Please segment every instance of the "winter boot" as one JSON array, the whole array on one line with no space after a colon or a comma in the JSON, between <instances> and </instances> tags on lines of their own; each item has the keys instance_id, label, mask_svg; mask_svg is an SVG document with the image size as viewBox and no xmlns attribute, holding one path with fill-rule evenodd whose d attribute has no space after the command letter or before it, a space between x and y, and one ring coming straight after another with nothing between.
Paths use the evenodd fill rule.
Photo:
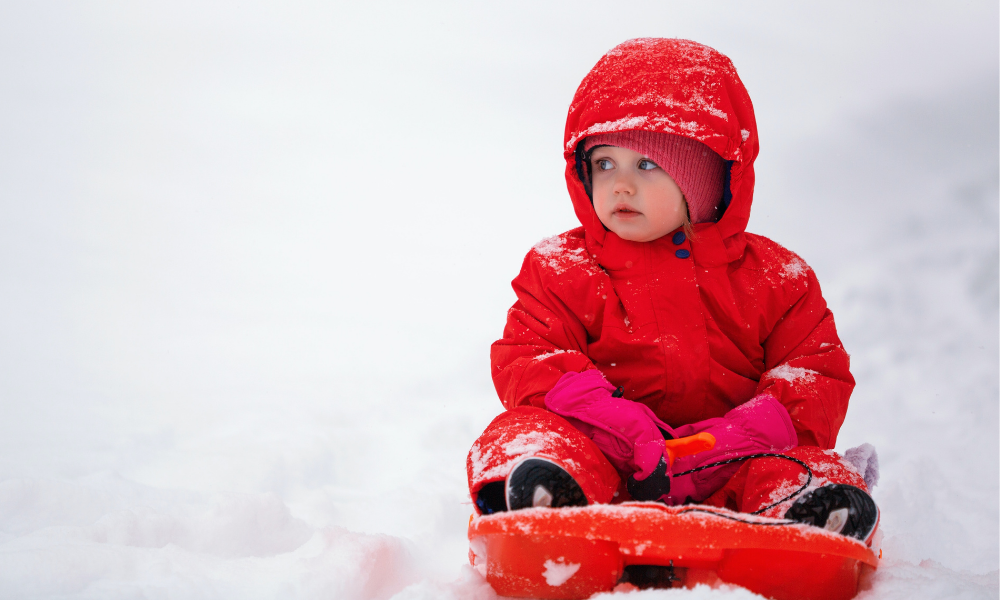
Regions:
<instances>
[{"instance_id":1,"label":"winter boot","mask_svg":"<svg viewBox=\"0 0 1000 600\"><path fill-rule=\"evenodd\" d=\"M879 520L879 510L870 495L855 486L843 484L830 484L815 489L809 492L791 506L785 514L785 518L823 528L830 531L858 539L869 545Z\"/></svg>"},{"instance_id":2,"label":"winter boot","mask_svg":"<svg viewBox=\"0 0 1000 600\"><path fill-rule=\"evenodd\" d=\"M586 506L588 503L581 488L568 472L550 460L531 456L517 464L509 474L506 481L506 499L509 510L536 507L545 507Z\"/></svg>"},{"instance_id":3,"label":"winter boot","mask_svg":"<svg viewBox=\"0 0 1000 600\"><path fill-rule=\"evenodd\" d=\"M479 490L475 502L481 514L488 515L506 511L507 507L505 495L505 481L495 481L486 484Z\"/></svg>"}]
</instances>

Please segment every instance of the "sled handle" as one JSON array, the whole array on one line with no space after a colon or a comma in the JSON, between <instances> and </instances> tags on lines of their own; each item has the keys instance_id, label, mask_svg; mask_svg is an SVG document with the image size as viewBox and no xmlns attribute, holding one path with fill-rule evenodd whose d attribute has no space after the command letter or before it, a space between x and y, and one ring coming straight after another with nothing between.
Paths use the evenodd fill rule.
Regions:
<instances>
[{"instance_id":1,"label":"sled handle","mask_svg":"<svg viewBox=\"0 0 1000 600\"><path fill-rule=\"evenodd\" d=\"M716 438L711 434L706 432L702 432L694 435L676 439L669 440L665 440L665 453L668 459L669 464L672 466L676 458L693 454L712 449L716 442Z\"/></svg>"}]
</instances>

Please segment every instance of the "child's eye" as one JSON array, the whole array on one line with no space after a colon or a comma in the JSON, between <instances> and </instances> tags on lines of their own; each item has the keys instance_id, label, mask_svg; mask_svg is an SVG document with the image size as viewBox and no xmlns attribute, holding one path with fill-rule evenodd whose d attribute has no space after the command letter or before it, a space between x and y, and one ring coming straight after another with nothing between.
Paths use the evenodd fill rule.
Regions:
<instances>
[{"instance_id":1,"label":"child's eye","mask_svg":"<svg viewBox=\"0 0 1000 600\"><path fill-rule=\"evenodd\" d=\"M612 162L608 159L597 159L594 164L598 169L603 171L613 168Z\"/></svg>"},{"instance_id":2,"label":"child's eye","mask_svg":"<svg viewBox=\"0 0 1000 600\"><path fill-rule=\"evenodd\" d=\"M659 167L652 161L648 159L641 159L638 164L638 168L641 170L653 170Z\"/></svg>"}]
</instances>

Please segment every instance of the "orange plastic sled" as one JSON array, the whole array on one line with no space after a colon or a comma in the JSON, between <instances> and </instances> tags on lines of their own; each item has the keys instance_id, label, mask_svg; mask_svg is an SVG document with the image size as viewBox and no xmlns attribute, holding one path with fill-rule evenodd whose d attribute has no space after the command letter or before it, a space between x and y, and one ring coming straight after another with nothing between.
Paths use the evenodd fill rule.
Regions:
<instances>
[{"instance_id":1,"label":"orange plastic sled","mask_svg":"<svg viewBox=\"0 0 1000 600\"><path fill-rule=\"evenodd\" d=\"M643 570L635 564L660 566L657 587L692 587L698 584L732 583L774 600L848 600L857 594L861 572L878 568L878 556L861 542L814 527L701 506L668 507L657 503L630 503L554 509L536 508L472 518L469 525L470 559L499 595L551 599L585 599L598 592L612 591L625 574Z\"/></svg>"}]
</instances>

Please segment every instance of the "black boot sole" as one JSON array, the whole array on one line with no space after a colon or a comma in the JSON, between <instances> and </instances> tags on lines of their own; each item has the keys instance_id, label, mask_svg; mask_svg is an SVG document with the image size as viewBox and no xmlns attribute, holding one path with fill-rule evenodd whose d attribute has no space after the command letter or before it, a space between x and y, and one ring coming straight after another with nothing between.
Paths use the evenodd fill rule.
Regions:
<instances>
[{"instance_id":1,"label":"black boot sole","mask_svg":"<svg viewBox=\"0 0 1000 600\"><path fill-rule=\"evenodd\" d=\"M553 462L546 459L530 457L517 464L508 476L506 486L506 497L509 510L535 507L536 489L543 488L545 492L538 495L550 498L548 504L541 504L553 508L572 506L584 506L588 504L582 489L569 473Z\"/></svg>"},{"instance_id":2,"label":"black boot sole","mask_svg":"<svg viewBox=\"0 0 1000 600\"><path fill-rule=\"evenodd\" d=\"M879 511L874 501L869 494L854 486L842 484L830 484L812 490L790 507L784 516L788 519L824 528L831 513L837 510L846 508L849 512L846 521L839 533L868 543L878 523Z\"/></svg>"}]
</instances>

